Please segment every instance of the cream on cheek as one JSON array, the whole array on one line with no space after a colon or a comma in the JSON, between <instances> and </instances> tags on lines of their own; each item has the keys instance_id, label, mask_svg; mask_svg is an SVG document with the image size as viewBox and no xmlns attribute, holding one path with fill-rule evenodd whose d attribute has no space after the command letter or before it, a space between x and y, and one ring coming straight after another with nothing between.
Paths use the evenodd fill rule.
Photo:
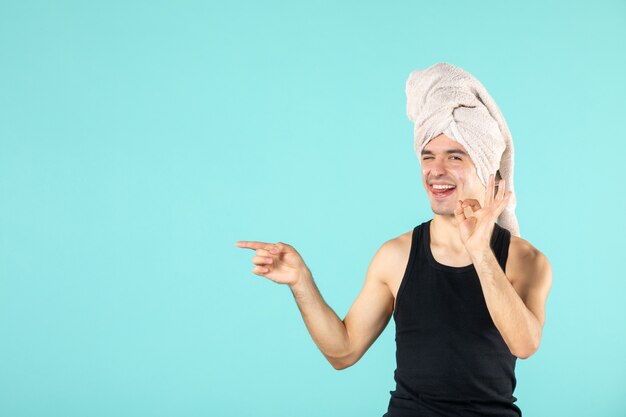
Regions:
<instances>
[{"instance_id":1,"label":"cream on cheek","mask_svg":"<svg viewBox=\"0 0 626 417\"><path fill-rule=\"evenodd\" d=\"M422 182L424 187L428 192L429 187L428 184L428 170L422 165L421 173L422 177Z\"/></svg>"},{"instance_id":2,"label":"cream on cheek","mask_svg":"<svg viewBox=\"0 0 626 417\"><path fill-rule=\"evenodd\" d=\"M466 178L466 174L463 169L459 168L453 168L449 170L449 171L453 177L455 182L458 199L470 198L466 196L467 190Z\"/></svg>"},{"instance_id":3,"label":"cream on cheek","mask_svg":"<svg viewBox=\"0 0 626 417\"><path fill-rule=\"evenodd\" d=\"M485 193L485 188L476 174L473 171L472 174L464 177L463 182L464 183L463 190L463 195L460 199L476 199L483 206L484 197Z\"/></svg>"}]
</instances>

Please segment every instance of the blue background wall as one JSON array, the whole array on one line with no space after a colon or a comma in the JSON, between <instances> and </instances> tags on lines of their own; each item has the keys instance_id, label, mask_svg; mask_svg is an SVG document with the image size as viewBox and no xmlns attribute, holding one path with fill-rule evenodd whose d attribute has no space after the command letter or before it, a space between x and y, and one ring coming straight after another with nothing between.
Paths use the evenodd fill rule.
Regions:
<instances>
[{"instance_id":1,"label":"blue background wall","mask_svg":"<svg viewBox=\"0 0 626 417\"><path fill-rule=\"evenodd\" d=\"M5 1L0 1L0 416L382 416L387 406L395 369L393 321L358 364L339 373L328 364L310 338L289 289L251 273L253 252L235 247L236 240L283 241L294 245L307 262L326 301L342 319L360 290L371 257L383 242L432 217L420 180L419 162L412 149L412 126L405 114L404 84L410 71L444 60L470 71L487 87L503 111L515 140L518 213L522 235L550 258L554 274L542 346L532 358L518 361L516 396L525 416L623 416L626 343L623 262L625 137L624 128L626 5L623 1L569 2L385 2L151 2Z\"/></svg>"}]
</instances>

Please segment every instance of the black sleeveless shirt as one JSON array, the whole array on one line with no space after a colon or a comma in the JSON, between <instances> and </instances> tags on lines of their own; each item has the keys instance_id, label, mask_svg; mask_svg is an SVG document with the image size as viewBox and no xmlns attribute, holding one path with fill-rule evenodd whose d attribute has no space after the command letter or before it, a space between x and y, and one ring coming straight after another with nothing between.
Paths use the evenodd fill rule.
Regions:
<instances>
[{"instance_id":1,"label":"black sleeveless shirt","mask_svg":"<svg viewBox=\"0 0 626 417\"><path fill-rule=\"evenodd\" d=\"M430 244L430 220L414 228L407 268L398 291L393 317L396 325L396 357L397 367L394 373L396 389L392 391L387 413L382 417L463 416L521 417L521 411L514 403L517 399L512 395L516 384L515 371L516 357L511 353L493 322L487 308L479 279L473 264L461 267L454 267L437 263L432 254ZM505 270L511 233L496 223L490 245L502 269Z\"/></svg>"}]
</instances>

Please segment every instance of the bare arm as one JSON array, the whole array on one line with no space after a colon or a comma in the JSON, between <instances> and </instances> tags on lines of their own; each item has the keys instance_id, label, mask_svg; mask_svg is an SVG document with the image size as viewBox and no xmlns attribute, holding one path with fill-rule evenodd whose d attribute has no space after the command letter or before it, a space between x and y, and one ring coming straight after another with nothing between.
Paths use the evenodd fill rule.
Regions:
<instances>
[{"instance_id":1,"label":"bare arm","mask_svg":"<svg viewBox=\"0 0 626 417\"><path fill-rule=\"evenodd\" d=\"M356 363L369 348L382 332L388 323L393 310L393 296L383 279L385 261L389 245L383 245L375 255L371 262L366 275L365 282L360 292L343 321L328 306L323 300L310 275L292 287L292 291L307 327L315 342L330 363L337 369L344 369Z\"/></svg>"},{"instance_id":2,"label":"bare arm","mask_svg":"<svg viewBox=\"0 0 626 417\"><path fill-rule=\"evenodd\" d=\"M390 318L393 308L393 296L384 281L383 276L390 249L388 244L383 245L377 252L369 266L363 288L343 321L336 314L327 304L315 284L311 273L295 250L290 245L278 243L279 252L273 253L270 248L275 245L259 242L242 242L237 245L243 247L256 248L258 256L252 259L257 265L252 272L261 275L280 283L289 284L306 326L314 341L320 350L335 369L345 369L358 361L384 329Z\"/></svg>"},{"instance_id":3,"label":"bare arm","mask_svg":"<svg viewBox=\"0 0 626 417\"><path fill-rule=\"evenodd\" d=\"M527 358L537 351L541 340L543 326L545 319L545 304L551 285L551 268L546 257L528 243L518 238L515 243L511 242L510 259L507 263L508 278L504 273L492 252L476 252L471 254L473 262L479 277L487 306L493 321L513 355L523 359Z\"/></svg>"},{"instance_id":4,"label":"bare arm","mask_svg":"<svg viewBox=\"0 0 626 417\"><path fill-rule=\"evenodd\" d=\"M471 257L479 278L487 306L492 319L512 354L520 358L527 358L539 348L545 316L545 303L551 286L552 272L546 257L523 239L512 236L509 251L506 276L489 245L496 219L503 211L512 194L509 190L505 195L505 181L501 179L496 195L494 175L490 175L483 206L476 199L458 200L455 216L464 245ZM467 216L464 211L469 208L472 215Z\"/></svg>"}]
</instances>

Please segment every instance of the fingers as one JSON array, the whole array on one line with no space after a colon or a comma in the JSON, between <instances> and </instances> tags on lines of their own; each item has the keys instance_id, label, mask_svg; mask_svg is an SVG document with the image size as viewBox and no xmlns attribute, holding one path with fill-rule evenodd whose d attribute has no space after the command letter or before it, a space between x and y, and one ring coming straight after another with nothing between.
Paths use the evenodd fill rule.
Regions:
<instances>
[{"instance_id":1,"label":"fingers","mask_svg":"<svg viewBox=\"0 0 626 417\"><path fill-rule=\"evenodd\" d=\"M456 218L458 222L462 222L462 221L466 220L466 215L465 217L463 203L460 199L459 201L458 199L456 207L454 211L455 218Z\"/></svg>"},{"instance_id":2,"label":"fingers","mask_svg":"<svg viewBox=\"0 0 626 417\"><path fill-rule=\"evenodd\" d=\"M501 200L498 200L498 204L496 210L497 215L499 216L506 207L509 201L512 197L513 193L512 191L508 191Z\"/></svg>"},{"instance_id":3,"label":"fingers","mask_svg":"<svg viewBox=\"0 0 626 417\"><path fill-rule=\"evenodd\" d=\"M281 242L275 243L277 244L266 242L260 242L252 240L238 240L235 244L241 248L255 249L256 250L262 249L277 254L286 250L292 247L286 243Z\"/></svg>"},{"instance_id":4,"label":"fingers","mask_svg":"<svg viewBox=\"0 0 626 417\"><path fill-rule=\"evenodd\" d=\"M255 265L252 272L256 274L261 274L269 272L274 263L274 259L270 257L262 256L256 256L251 260Z\"/></svg>"},{"instance_id":5,"label":"fingers","mask_svg":"<svg viewBox=\"0 0 626 417\"><path fill-rule=\"evenodd\" d=\"M495 195L495 200L498 201L502 200L505 194L506 182L504 179L501 179L498 185L498 192L496 196Z\"/></svg>"},{"instance_id":6,"label":"fingers","mask_svg":"<svg viewBox=\"0 0 626 417\"><path fill-rule=\"evenodd\" d=\"M512 196L512 191L505 192L506 186L506 182L503 178L499 184L498 192L495 198L496 205L495 212L496 216L499 216L504 210L509 201Z\"/></svg>"},{"instance_id":7,"label":"fingers","mask_svg":"<svg viewBox=\"0 0 626 417\"><path fill-rule=\"evenodd\" d=\"M252 262L255 266L252 271L254 274L261 275L265 274L271 271L272 266L275 264L280 254L285 248L287 245L281 242L274 244L266 242L252 241L237 241L236 246L243 248L247 248L256 250L256 256L252 257Z\"/></svg>"},{"instance_id":8,"label":"fingers","mask_svg":"<svg viewBox=\"0 0 626 417\"><path fill-rule=\"evenodd\" d=\"M486 199L485 202L485 206L489 206L495 203L498 207L501 202L505 199L507 195L512 194L510 191L506 193L506 180L501 179L498 184L498 193L495 192L495 176L490 174Z\"/></svg>"},{"instance_id":9,"label":"fingers","mask_svg":"<svg viewBox=\"0 0 626 417\"><path fill-rule=\"evenodd\" d=\"M269 253L274 254L278 254L285 249L287 245L281 242L274 244L266 242L252 241L237 241L236 246L243 248L247 248L256 250L258 254L265 255Z\"/></svg>"},{"instance_id":10,"label":"fingers","mask_svg":"<svg viewBox=\"0 0 626 417\"><path fill-rule=\"evenodd\" d=\"M505 209L507 205L513 194L512 190L507 192L505 193L504 197L498 200L496 200L496 203L493 209L493 214L494 218L497 218Z\"/></svg>"},{"instance_id":11,"label":"fingers","mask_svg":"<svg viewBox=\"0 0 626 417\"><path fill-rule=\"evenodd\" d=\"M463 208L470 207L471 207L473 211L476 211L480 209L481 207L480 203L478 200L474 199L464 199L466 200L462 200L462 204Z\"/></svg>"},{"instance_id":12,"label":"fingers","mask_svg":"<svg viewBox=\"0 0 626 417\"><path fill-rule=\"evenodd\" d=\"M254 274L259 275L265 274L269 272L270 270L270 268L262 266L255 266L252 271Z\"/></svg>"},{"instance_id":13,"label":"fingers","mask_svg":"<svg viewBox=\"0 0 626 417\"><path fill-rule=\"evenodd\" d=\"M271 243L255 241L236 241L236 246L243 248L256 249L254 250L260 249L264 249L268 250L273 244Z\"/></svg>"},{"instance_id":14,"label":"fingers","mask_svg":"<svg viewBox=\"0 0 626 417\"><path fill-rule=\"evenodd\" d=\"M256 265L261 265L261 266L265 265L269 265L273 264L274 260L274 258L266 256L257 256L253 257L252 262Z\"/></svg>"},{"instance_id":15,"label":"fingers","mask_svg":"<svg viewBox=\"0 0 626 417\"><path fill-rule=\"evenodd\" d=\"M275 254L283 252L286 248L287 245L281 242L277 242L275 246L274 244L272 248L270 248L270 251Z\"/></svg>"},{"instance_id":16,"label":"fingers","mask_svg":"<svg viewBox=\"0 0 626 417\"><path fill-rule=\"evenodd\" d=\"M466 218L474 217L476 212L480 210L481 206L478 200L474 199L468 199L464 200L459 200L460 205L460 209L463 213ZM459 206L457 203L457 209Z\"/></svg>"},{"instance_id":17,"label":"fingers","mask_svg":"<svg viewBox=\"0 0 626 417\"><path fill-rule=\"evenodd\" d=\"M494 199L495 189L495 177L492 173L489 177L485 199L485 207L489 206L493 203Z\"/></svg>"}]
</instances>

